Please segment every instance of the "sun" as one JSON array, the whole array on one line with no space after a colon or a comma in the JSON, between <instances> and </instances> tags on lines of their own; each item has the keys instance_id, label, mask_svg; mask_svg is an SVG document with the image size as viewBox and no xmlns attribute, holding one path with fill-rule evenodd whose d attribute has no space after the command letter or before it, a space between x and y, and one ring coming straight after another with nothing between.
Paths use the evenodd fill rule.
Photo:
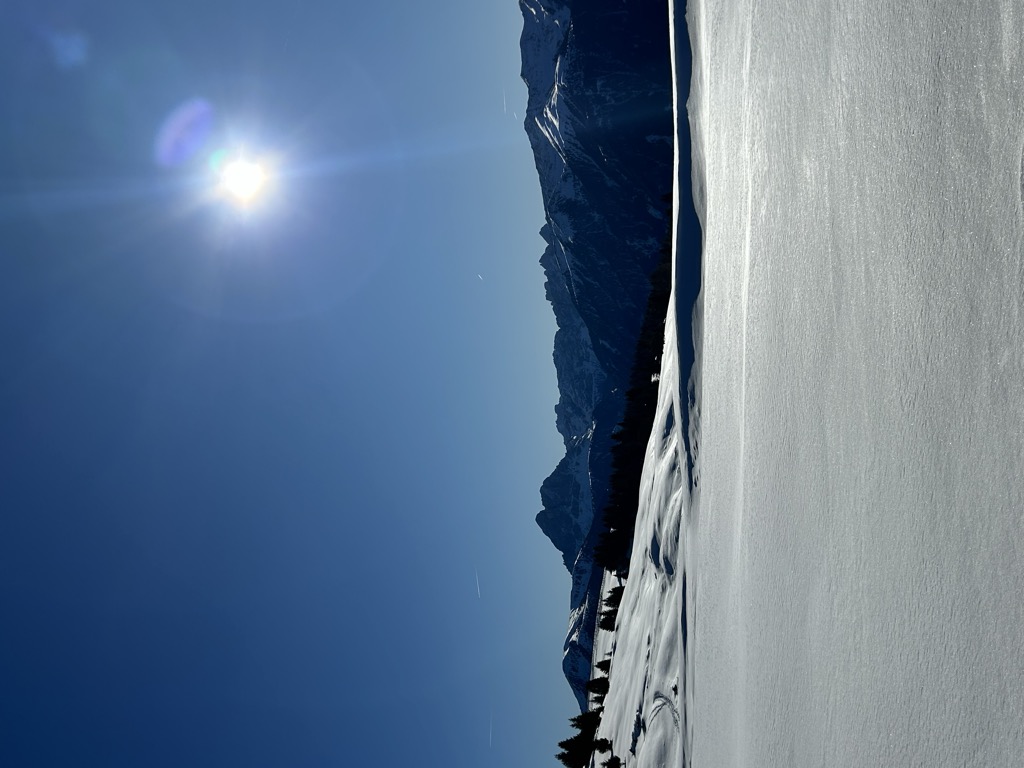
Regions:
<instances>
[{"instance_id":1,"label":"sun","mask_svg":"<svg viewBox=\"0 0 1024 768\"><path fill-rule=\"evenodd\" d=\"M239 157L225 162L219 172L219 183L222 192L239 205L248 205L255 201L266 186L268 179L267 173L263 166L258 162Z\"/></svg>"}]
</instances>

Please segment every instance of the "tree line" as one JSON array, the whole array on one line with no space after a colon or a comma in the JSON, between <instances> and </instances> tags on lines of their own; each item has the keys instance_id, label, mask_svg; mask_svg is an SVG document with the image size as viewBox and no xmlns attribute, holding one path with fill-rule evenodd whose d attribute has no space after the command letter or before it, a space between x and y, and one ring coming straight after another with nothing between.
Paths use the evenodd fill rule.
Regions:
<instances>
[{"instance_id":1,"label":"tree line","mask_svg":"<svg viewBox=\"0 0 1024 768\"><path fill-rule=\"evenodd\" d=\"M603 529L594 550L595 563L605 570L624 577L628 571L638 508L638 499L646 448L656 413L665 322L671 291L672 255L671 230L662 241L658 263L650 277L651 288L635 354L629 389L626 394L623 418L612 435L609 499L601 518ZM671 212L671 194L666 199Z\"/></svg>"}]
</instances>

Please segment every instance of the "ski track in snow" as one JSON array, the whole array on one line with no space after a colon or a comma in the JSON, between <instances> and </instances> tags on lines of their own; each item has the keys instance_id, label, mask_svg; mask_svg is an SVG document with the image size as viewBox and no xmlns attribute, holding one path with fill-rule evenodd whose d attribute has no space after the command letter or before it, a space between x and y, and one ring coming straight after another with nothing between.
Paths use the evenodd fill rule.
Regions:
<instances>
[{"instance_id":1,"label":"ski track in snow","mask_svg":"<svg viewBox=\"0 0 1024 768\"><path fill-rule=\"evenodd\" d=\"M599 732L627 766L660 767L927 765L933 767L1016 765L1024 751L1024 488L1024 164L1024 6L1004 0L980 8L945 1L792 7L746 0L725 6L694 0L685 18L694 54L688 104L693 178L676 181L676 202L690 183L704 232L702 286L693 315L694 370L680 372L675 307L668 312L657 414L645 458L633 555L615 633L597 632L594 662L612 653L611 683ZM676 82L676 115L678 124L687 84ZM670 1L673 34L684 33ZM687 375L690 402L680 401Z\"/></svg>"}]
</instances>

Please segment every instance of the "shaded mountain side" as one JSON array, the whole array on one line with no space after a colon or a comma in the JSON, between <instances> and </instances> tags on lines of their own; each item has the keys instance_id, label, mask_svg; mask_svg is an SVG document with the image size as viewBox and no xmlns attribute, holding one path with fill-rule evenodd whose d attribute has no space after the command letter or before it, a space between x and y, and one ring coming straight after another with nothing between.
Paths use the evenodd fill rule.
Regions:
<instances>
[{"instance_id":1,"label":"shaded mountain side","mask_svg":"<svg viewBox=\"0 0 1024 768\"><path fill-rule=\"evenodd\" d=\"M625 576L629 567L638 512L638 503L647 447L657 411L660 382L661 359L665 338L665 325L672 289L672 236L667 235L661 248L659 263L650 278L651 289L637 347L622 419L612 436L612 469L609 481L609 497L600 519L600 524L592 527L601 532L594 553L594 561L599 569Z\"/></svg>"},{"instance_id":2,"label":"shaded mountain side","mask_svg":"<svg viewBox=\"0 0 1024 768\"><path fill-rule=\"evenodd\" d=\"M533 149L544 202L545 220L541 233L547 245L541 260L546 279L545 289L558 325L553 353L560 393L555 419L567 453L541 487L542 507L536 521L558 550L573 577L570 622L562 665L581 705L589 672L601 574L593 565L595 511L606 507L611 466L611 433L623 416L625 395L659 249L670 222L662 200L672 186L673 123L667 5L661 0L644 0L626 5L619 0L520 0L525 23L521 41L523 78L529 91L525 127Z\"/></svg>"}]
</instances>

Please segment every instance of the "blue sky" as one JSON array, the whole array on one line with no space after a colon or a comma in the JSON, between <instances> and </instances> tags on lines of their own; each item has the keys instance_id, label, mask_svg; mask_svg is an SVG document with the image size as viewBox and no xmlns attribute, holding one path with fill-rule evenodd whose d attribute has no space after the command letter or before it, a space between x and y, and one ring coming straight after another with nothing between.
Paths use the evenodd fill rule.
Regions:
<instances>
[{"instance_id":1,"label":"blue sky","mask_svg":"<svg viewBox=\"0 0 1024 768\"><path fill-rule=\"evenodd\" d=\"M0 764L42 766L550 765L575 706L559 668L570 584L559 557L534 524L540 482L561 455L554 423L553 319L543 294L540 192L522 123L525 88L519 78L520 13L514 0L402 4L87 1L5 2L0 40L0 414L0 724ZM217 110L217 139L280 157L271 195L244 214L212 200L201 164L167 172L151 163L151 146L162 117L182 99L207 97Z\"/></svg>"}]
</instances>

